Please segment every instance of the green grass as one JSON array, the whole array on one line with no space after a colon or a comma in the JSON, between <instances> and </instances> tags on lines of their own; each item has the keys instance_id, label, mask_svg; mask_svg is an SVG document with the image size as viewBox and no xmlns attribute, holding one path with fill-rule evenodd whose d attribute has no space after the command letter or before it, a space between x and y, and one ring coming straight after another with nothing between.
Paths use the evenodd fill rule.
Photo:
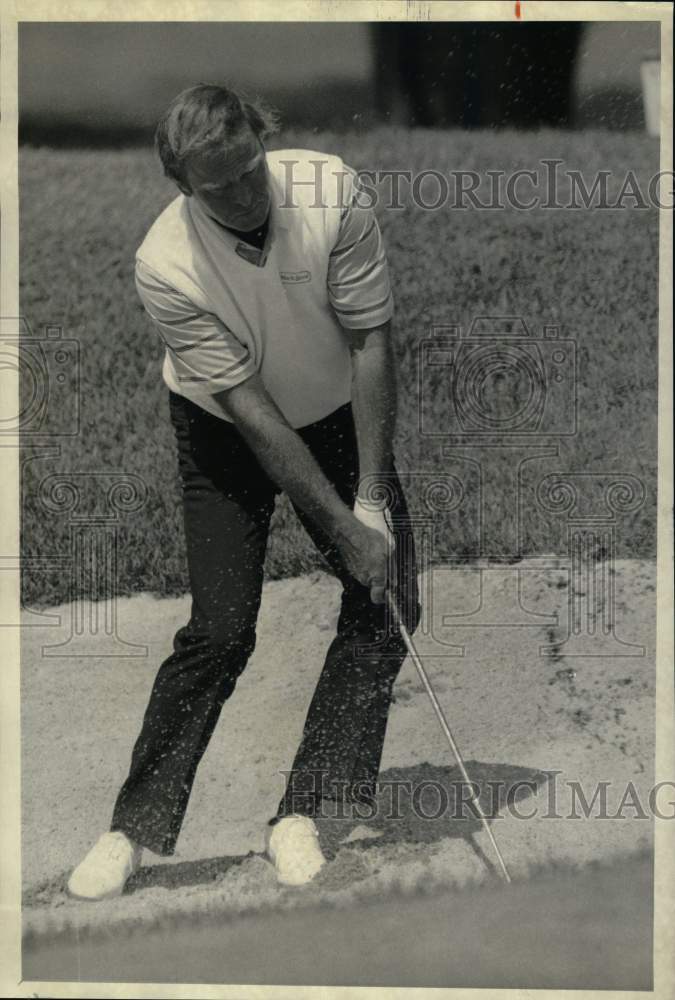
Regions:
<instances>
[{"instance_id":1,"label":"green grass","mask_svg":"<svg viewBox=\"0 0 675 1000\"><path fill-rule=\"evenodd\" d=\"M400 401L396 448L399 471L455 474L465 479L466 497L459 509L438 522L436 557L470 558L476 551L478 481L474 466L440 456L440 444L418 434L417 346L435 324L469 324L475 315L503 313L507 292L511 306L540 338L543 324L556 323L577 342L579 432L560 441L558 457L530 461L522 468L522 553L566 552L565 519L539 513L533 495L539 478L551 471L631 473L644 483L647 498L639 510L617 521L617 551L620 556L652 556L655 551L658 211L527 211L424 210L407 203L403 210L379 212L394 282ZM81 424L79 437L60 439L60 456L42 458L28 438L24 439L22 483L22 550L24 558L66 555L71 551L67 515L45 511L39 496L39 482L51 472L123 472L142 476L149 494L141 512L120 515L117 593L179 594L188 590L178 475L165 386L160 375L162 350L132 286L134 252L154 218L175 194L149 150L69 151L25 147L21 151L21 309L35 335L56 324L81 345ZM286 133L276 145L301 146L338 153L353 166L366 169L535 169L542 158L560 157L570 169L611 170L620 178L631 168L646 192L648 178L658 170L658 146L639 133L453 133L380 129L364 134ZM275 513L266 568L269 577L293 576L322 564L284 499ZM42 606L70 599L68 572L25 566L22 594L27 605ZM483 497L489 521L498 525L504 491ZM422 484L411 480L408 493L412 511L423 511ZM509 453L488 459L498 480L514 462ZM91 513L95 495L85 486L80 510ZM446 404L438 401L439 423Z\"/></svg>"}]
</instances>

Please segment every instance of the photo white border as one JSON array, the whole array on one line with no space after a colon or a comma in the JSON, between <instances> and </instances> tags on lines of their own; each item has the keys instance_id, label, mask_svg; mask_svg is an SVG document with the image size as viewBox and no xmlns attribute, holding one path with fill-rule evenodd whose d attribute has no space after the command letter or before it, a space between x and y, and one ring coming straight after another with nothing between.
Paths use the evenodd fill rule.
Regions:
<instances>
[{"instance_id":1,"label":"photo white border","mask_svg":"<svg viewBox=\"0 0 675 1000\"><path fill-rule=\"evenodd\" d=\"M369 21L373 20L454 21L515 20L514 2L485 2L378 0L220 0L15 0L2 0L0 71L2 118L0 126L1 253L0 316L19 316L18 251L18 156L17 137L18 21ZM0 676L0 786L2 790L0 837L0 996L96 997L247 998L369 998L383 1000L400 995L415 1000L428 997L491 1000L496 994L503 998L558 997L644 998L650 991L362 988L136 983L21 982L20 727L19 628L6 628L3 637L3 661ZM657 664L655 781L670 781L675 774L675 732L673 663L672 266L673 215L666 209L660 210L657 591ZM661 133L660 170L672 170L672 88L673 70L672 3L520 2L520 20L661 21ZM675 822L655 818L655 858L654 997L673 996L675 973ZM19 552L19 469L17 448L3 447L0 439L0 553ZM19 587L15 574L1 573L0 612L5 622L19 622ZM15 396L18 413L18 378Z\"/></svg>"}]
</instances>

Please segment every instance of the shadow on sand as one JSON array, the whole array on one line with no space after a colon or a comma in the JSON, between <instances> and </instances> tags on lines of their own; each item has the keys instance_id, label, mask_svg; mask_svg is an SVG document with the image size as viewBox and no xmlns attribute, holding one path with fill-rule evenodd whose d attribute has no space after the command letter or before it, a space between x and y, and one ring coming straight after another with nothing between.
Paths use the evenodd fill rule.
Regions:
<instances>
[{"instance_id":1,"label":"shadow on sand","mask_svg":"<svg viewBox=\"0 0 675 1000\"><path fill-rule=\"evenodd\" d=\"M345 846L358 853L410 845L415 851L431 846L447 838L463 838L488 871L499 875L495 859L487 855L475 838L482 825L458 767L423 763L414 766L388 769L380 774L377 798L372 805L354 807L351 813L334 802L326 801L323 814L317 821L322 849L329 861L335 860ZM472 760L465 762L482 809L491 824L511 810L527 815L525 800L536 794L549 778L548 772L511 764L489 763ZM245 855L228 855L182 862L144 865L128 882L124 894L129 895L151 888L179 889L219 882L233 869L257 855L252 851ZM47 881L31 887L24 893L24 906L50 906L59 897L68 899L66 885L69 873L65 872ZM367 873L365 867L346 865L339 872L339 883L343 886L363 878ZM347 839L357 832L355 840Z\"/></svg>"},{"instance_id":2,"label":"shadow on sand","mask_svg":"<svg viewBox=\"0 0 675 1000\"><path fill-rule=\"evenodd\" d=\"M322 848L329 860L334 860L343 846L361 852L409 844L414 847L435 844L447 838L463 838L488 871L499 874L495 860L487 855L475 838L482 825L468 787L463 781L459 768L422 763L411 767L391 768L381 773L377 798L372 806L342 807L333 802L326 802L323 815L317 820ZM524 802L547 783L549 776L546 772L516 765L467 761L466 766L488 821L494 823L509 810L526 816L528 810ZM216 857L176 863L144 866L128 883L125 893L130 894L151 888L176 889L219 882L226 874L256 854L250 851L247 855ZM359 836L353 840L346 839L358 831ZM354 870L354 880L364 874Z\"/></svg>"}]
</instances>

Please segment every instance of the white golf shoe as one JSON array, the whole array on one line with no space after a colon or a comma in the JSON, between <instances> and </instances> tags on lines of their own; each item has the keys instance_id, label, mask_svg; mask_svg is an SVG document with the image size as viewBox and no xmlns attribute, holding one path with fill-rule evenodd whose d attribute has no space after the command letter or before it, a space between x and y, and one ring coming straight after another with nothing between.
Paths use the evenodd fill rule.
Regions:
<instances>
[{"instance_id":1,"label":"white golf shoe","mask_svg":"<svg viewBox=\"0 0 675 1000\"><path fill-rule=\"evenodd\" d=\"M293 815L283 818L269 828L266 838L266 853L276 869L278 882L283 885L300 886L310 882L327 861L320 848L318 834L315 824L310 818L300 815Z\"/></svg>"},{"instance_id":2,"label":"white golf shoe","mask_svg":"<svg viewBox=\"0 0 675 1000\"><path fill-rule=\"evenodd\" d=\"M72 896L82 899L94 901L121 895L128 878L139 868L142 850L121 831L104 833L72 873L68 882L68 891Z\"/></svg>"}]
</instances>

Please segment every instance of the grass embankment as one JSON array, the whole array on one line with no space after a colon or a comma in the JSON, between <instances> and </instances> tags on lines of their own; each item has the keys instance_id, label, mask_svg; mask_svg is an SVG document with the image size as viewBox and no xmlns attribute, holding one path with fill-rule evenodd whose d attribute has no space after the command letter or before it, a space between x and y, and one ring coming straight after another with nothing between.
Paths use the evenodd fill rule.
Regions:
<instances>
[{"instance_id":1,"label":"grass embankment","mask_svg":"<svg viewBox=\"0 0 675 1000\"><path fill-rule=\"evenodd\" d=\"M655 551L658 212L653 208L583 211L441 209L429 212L414 206L404 185L402 210L378 210L393 275L400 396L396 451L400 472L452 473L464 482L465 497L459 508L438 523L436 556L461 558L485 551L503 516L515 453L472 449L468 456L485 463L483 483L505 484L483 488L483 549L479 540L479 478L475 464L441 456L441 441L421 437L418 428L417 346L435 324L460 323L466 331L475 315L504 313L507 292L511 311L521 315L537 339L544 324L557 324L577 345L578 428L575 435L557 439L558 456L530 460L521 468L520 543L524 555L566 550L565 518L543 513L536 503L536 485L543 475L555 471L631 473L644 483L647 498L640 509L617 522L618 554L648 556ZM160 376L162 350L132 285L134 252L154 218L175 194L149 150L76 151L24 148L21 153L21 245L22 313L36 335L56 324L81 344L81 416L79 436L60 439L60 455L41 458L26 438L23 471L23 558L67 555L70 551L68 515L45 510L39 496L39 482L51 472L118 472L142 476L149 494L141 511L120 516L116 592L183 593L188 587L176 460L165 389ZM297 133L283 135L277 145L333 151L359 169L459 170L539 169L543 158L561 158L563 169L581 169L589 180L597 170L611 170L613 187L632 169L644 191L658 167L658 145L640 134L403 132L384 128L366 134ZM284 500L276 511L267 560L268 577L294 575L316 567L321 561ZM69 600L69 576L63 569L25 565L23 599L31 606ZM407 489L412 511L423 509L424 480L412 478ZM448 398L440 389L433 420L446 426ZM82 479L82 514L93 511L93 489Z\"/></svg>"}]
</instances>

